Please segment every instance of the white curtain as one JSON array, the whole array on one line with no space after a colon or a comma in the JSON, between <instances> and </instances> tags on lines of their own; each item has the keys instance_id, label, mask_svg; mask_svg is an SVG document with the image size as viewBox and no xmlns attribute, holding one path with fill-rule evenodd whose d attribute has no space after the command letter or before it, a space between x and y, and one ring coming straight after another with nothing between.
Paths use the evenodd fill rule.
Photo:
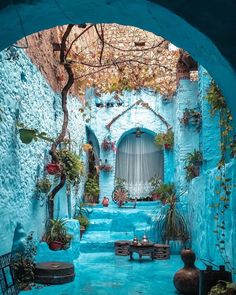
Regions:
<instances>
[{"instance_id":1,"label":"white curtain","mask_svg":"<svg viewBox=\"0 0 236 295\"><path fill-rule=\"evenodd\" d=\"M153 176L158 175L163 179L163 151L155 145L154 141L154 137L146 133L142 133L140 137L136 137L136 134L129 134L123 139L118 147L116 161L116 178L118 177L122 178L126 180L126 186L130 193L130 197L135 198L141 198L148 197L150 193L151 189L150 185L148 182Z\"/></svg>"}]
</instances>

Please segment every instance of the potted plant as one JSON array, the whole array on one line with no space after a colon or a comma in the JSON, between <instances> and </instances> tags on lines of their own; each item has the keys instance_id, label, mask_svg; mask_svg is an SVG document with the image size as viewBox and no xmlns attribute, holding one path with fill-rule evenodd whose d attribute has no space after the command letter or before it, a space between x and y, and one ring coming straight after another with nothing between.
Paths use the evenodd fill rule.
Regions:
<instances>
[{"instance_id":1,"label":"potted plant","mask_svg":"<svg viewBox=\"0 0 236 295\"><path fill-rule=\"evenodd\" d=\"M160 185L156 188L155 192L159 197L159 198L163 204L166 204L167 200L172 196L175 196L175 191L176 193L175 186L173 183L160 183Z\"/></svg>"},{"instance_id":2,"label":"potted plant","mask_svg":"<svg viewBox=\"0 0 236 295\"><path fill-rule=\"evenodd\" d=\"M103 140L103 141L101 145L102 149L107 152L111 150L115 151L115 142L112 142L110 136L106 136Z\"/></svg>"},{"instance_id":3,"label":"potted plant","mask_svg":"<svg viewBox=\"0 0 236 295\"><path fill-rule=\"evenodd\" d=\"M212 295L236 295L236 284L231 282L228 282L220 280L215 286L211 288L210 292L207 294Z\"/></svg>"},{"instance_id":4,"label":"potted plant","mask_svg":"<svg viewBox=\"0 0 236 295\"><path fill-rule=\"evenodd\" d=\"M76 154L76 153L66 149L62 149L56 152L60 163L61 169L62 169L66 176L66 181L69 183L74 184L79 183L81 175L83 175L84 170L84 166L82 160L81 162L80 156Z\"/></svg>"},{"instance_id":5,"label":"potted plant","mask_svg":"<svg viewBox=\"0 0 236 295\"><path fill-rule=\"evenodd\" d=\"M111 172L113 167L109 164L108 163L107 159L105 159L105 162L100 165L99 168L101 171L107 172Z\"/></svg>"},{"instance_id":6,"label":"potted plant","mask_svg":"<svg viewBox=\"0 0 236 295\"><path fill-rule=\"evenodd\" d=\"M85 203L98 203L99 193L100 193L99 184L99 180L97 175L93 175L89 174L87 179L85 183L84 200Z\"/></svg>"},{"instance_id":7,"label":"potted plant","mask_svg":"<svg viewBox=\"0 0 236 295\"><path fill-rule=\"evenodd\" d=\"M85 208L83 203L81 201L78 205L77 203L75 207L74 219L78 219L78 220L80 224L80 239L81 239L84 232L85 232L86 228L89 224L89 221L88 216L89 212L87 208Z\"/></svg>"},{"instance_id":8,"label":"potted plant","mask_svg":"<svg viewBox=\"0 0 236 295\"><path fill-rule=\"evenodd\" d=\"M48 163L45 168L48 174L52 175L56 175L60 173L61 169L60 165L57 163L50 162L52 163Z\"/></svg>"},{"instance_id":9,"label":"potted plant","mask_svg":"<svg viewBox=\"0 0 236 295\"><path fill-rule=\"evenodd\" d=\"M36 249L35 243L33 239L33 232L32 232L27 236L26 240L26 244L23 251L12 255L12 264L14 275L17 285L20 290L30 290L31 288L31 284L33 284L34 280L35 259L36 253L37 247Z\"/></svg>"},{"instance_id":10,"label":"potted plant","mask_svg":"<svg viewBox=\"0 0 236 295\"><path fill-rule=\"evenodd\" d=\"M176 205L176 196L174 195L169 195L166 202L167 206L167 208L164 214L160 215L157 220L157 230L160 235L161 239L163 243L169 244L170 241L176 241L176 240L180 241L184 244L185 243L189 240L189 234L186 222L184 218L177 208Z\"/></svg>"},{"instance_id":11,"label":"potted plant","mask_svg":"<svg viewBox=\"0 0 236 295\"><path fill-rule=\"evenodd\" d=\"M171 150L173 148L174 142L174 135L173 131L169 129L166 133L158 133L155 138L155 143L159 146L165 146L163 147L167 150Z\"/></svg>"},{"instance_id":12,"label":"potted plant","mask_svg":"<svg viewBox=\"0 0 236 295\"><path fill-rule=\"evenodd\" d=\"M202 117L200 112L194 109L185 108L182 119L180 121L182 124L187 125L192 125L196 126L196 130L199 131L200 131Z\"/></svg>"},{"instance_id":13,"label":"potted plant","mask_svg":"<svg viewBox=\"0 0 236 295\"><path fill-rule=\"evenodd\" d=\"M39 192L47 194L50 190L51 188L51 183L49 179L48 178L44 178L44 179L38 181L36 185L36 189L37 188Z\"/></svg>"},{"instance_id":14,"label":"potted plant","mask_svg":"<svg viewBox=\"0 0 236 295\"><path fill-rule=\"evenodd\" d=\"M200 168L203 162L203 157L201 152L195 149L194 150L192 153L188 153L185 158L185 162L186 176L187 180L189 181L198 176L199 176Z\"/></svg>"},{"instance_id":15,"label":"potted plant","mask_svg":"<svg viewBox=\"0 0 236 295\"><path fill-rule=\"evenodd\" d=\"M151 197L153 201L161 199L160 198L160 196L158 192L159 186L161 185L162 181L160 177L159 176L155 176L151 178L150 177L149 181L148 181L151 187Z\"/></svg>"},{"instance_id":16,"label":"potted plant","mask_svg":"<svg viewBox=\"0 0 236 295\"><path fill-rule=\"evenodd\" d=\"M67 234L67 231L65 226L66 222L66 220L60 219L50 219L47 225L46 233L44 237L45 241L47 242L50 249L54 251L67 249L70 243L72 236Z\"/></svg>"}]
</instances>

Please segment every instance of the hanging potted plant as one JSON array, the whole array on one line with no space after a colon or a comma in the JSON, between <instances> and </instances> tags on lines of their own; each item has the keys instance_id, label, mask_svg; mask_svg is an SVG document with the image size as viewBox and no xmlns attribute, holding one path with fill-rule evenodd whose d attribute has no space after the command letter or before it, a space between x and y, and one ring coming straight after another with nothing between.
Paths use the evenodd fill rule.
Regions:
<instances>
[{"instance_id":1,"label":"hanging potted plant","mask_svg":"<svg viewBox=\"0 0 236 295\"><path fill-rule=\"evenodd\" d=\"M174 134L172 130L169 130L165 133L158 133L155 138L155 143L159 146L165 146L163 147L167 150L169 150L173 149L174 143Z\"/></svg>"},{"instance_id":2,"label":"hanging potted plant","mask_svg":"<svg viewBox=\"0 0 236 295\"><path fill-rule=\"evenodd\" d=\"M65 220L59 219L52 219L50 220L49 220L44 238L44 239L48 244L49 248L54 251L61 250L65 250L69 247L72 236L67 234L67 231L65 226L66 222Z\"/></svg>"},{"instance_id":3,"label":"hanging potted plant","mask_svg":"<svg viewBox=\"0 0 236 295\"><path fill-rule=\"evenodd\" d=\"M195 149L194 150L192 153L188 153L186 156L185 161L185 165L184 169L186 169L186 177L188 181L189 181L198 176L199 176L200 170L200 166L202 165L203 161L202 153L199 151Z\"/></svg>"},{"instance_id":4,"label":"hanging potted plant","mask_svg":"<svg viewBox=\"0 0 236 295\"><path fill-rule=\"evenodd\" d=\"M36 189L37 188L39 192L47 194L50 191L51 187L51 183L49 179L45 178L43 179L38 181L36 185Z\"/></svg>"},{"instance_id":5,"label":"hanging potted plant","mask_svg":"<svg viewBox=\"0 0 236 295\"><path fill-rule=\"evenodd\" d=\"M104 138L102 143L101 146L104 152L105 151L107 152L113 150L115 153L115 142L112 142L110 136L108 136Z\"/></svg>"},{"instance_id":6,"label":"hanging potted plant","mask_svg":"<svg viewBox=\"0 0 236 295\"><path fill-rule=\"evenodd\" d=\"M199 131L200 131L201 125L202 117L200 112L194 109L191 109L185 108L182 119L179 121L186 126L187 125L191 125L196 126L196 130Z\"/></svg>"},{"instance_id":7,"label":"hanging potted plant","mask_svg":"<svg viewBox=\"0 0 236 295\"><path fill-rule=\"evenodd\" d=\"M109 164L108 163L107 159L105 159L105 162L100 165L99 169L102 171L107 172L111 172L113 167Z\"/></svg>"},{"instance_id":8,"label":"hanging potted plant","mask_svg":"<svg viewBox=\"0 0 236 295\"><path fill-rule=\"evenodd\" d=\"M91 145L87 143L82 145L83 151L87 153L93 150L92 145Z\"/></svg>"},{"instance_id":9,"label":"hanging potted plant","mask_svg":"<svg viewBox=\"0 0 236 295\"><path fill-rule=\"evenodd\" d=\"M57 163L50 162L52 163L48 163L45 168L48 174L53 175L55 175L60 174L61 168L59 164Z\"/></svg>"}]
</instances>

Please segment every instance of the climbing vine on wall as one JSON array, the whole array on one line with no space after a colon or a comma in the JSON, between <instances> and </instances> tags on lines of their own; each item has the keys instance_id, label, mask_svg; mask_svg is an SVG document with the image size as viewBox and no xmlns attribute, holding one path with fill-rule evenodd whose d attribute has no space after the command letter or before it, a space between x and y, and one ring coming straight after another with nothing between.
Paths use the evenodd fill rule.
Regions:
<instances>
[{"instance_id":1,"label":"climbing vine on wall","mask_svg":"<svg viewBox=\"0 0 236 295\"><path fill-rule=\"evenodd\" d=\"M211 106L210 112L211 116L215 116L218 112L220 120L219 119L220 125L221 142L220 144L221 156L220 160L218 164L218 174L216 178L218 182L217 187L215 191L217 198L217 202L212 205L215 209L215 214L214 218L215 222L215 227L214 232L216 235L217 241L216 246L226 266L232 271L234 270L226 251L226 213L229 208L230 204L230 198L232 194L232 189L236 185L232 183L232 178L227 177L226 172L226 164L230 157L231 156L235 156L235 144L233 136L232 116L227 106L225 99L220 90L218 86L212 81L208 90L206 98Z\"/></svg>"}]
</instances>

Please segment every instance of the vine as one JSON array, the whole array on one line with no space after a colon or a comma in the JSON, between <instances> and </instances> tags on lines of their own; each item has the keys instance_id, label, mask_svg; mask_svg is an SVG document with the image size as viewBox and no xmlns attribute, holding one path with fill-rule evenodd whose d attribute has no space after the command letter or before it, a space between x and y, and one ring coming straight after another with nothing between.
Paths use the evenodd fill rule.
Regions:
<instances>
[{"instance_id":1,"label":"vine","mask_svg":"<svg viewBox=\"0 0 236 295\"><path fill-rule=\"evenodd\" d=\"M215 191L218 198L217 202L213 206L216 211L214 218L216 225L214 232L216 235L217 242L216 246L219 251L220 255L228 269L233 272L234 270L226 251L226 247L225 243L226 237L226 225L225 216L226 212L229 208L230 204L230 198L234 184L232 183L232 179L226 176L226 164L230 156L235 156L234 150L235 146L233 135L233 128L231 124L233 119L229 109L227 107L226 101L219 88L213 80L210 86L206 97L211 107L210 112L211 116L215 116L219 112L220 121L219 119L220 127L221 142L220 145L221 157L217 167L219 174L216 178L218 182L218 187Z\"/></svg>"}]
</instances>

